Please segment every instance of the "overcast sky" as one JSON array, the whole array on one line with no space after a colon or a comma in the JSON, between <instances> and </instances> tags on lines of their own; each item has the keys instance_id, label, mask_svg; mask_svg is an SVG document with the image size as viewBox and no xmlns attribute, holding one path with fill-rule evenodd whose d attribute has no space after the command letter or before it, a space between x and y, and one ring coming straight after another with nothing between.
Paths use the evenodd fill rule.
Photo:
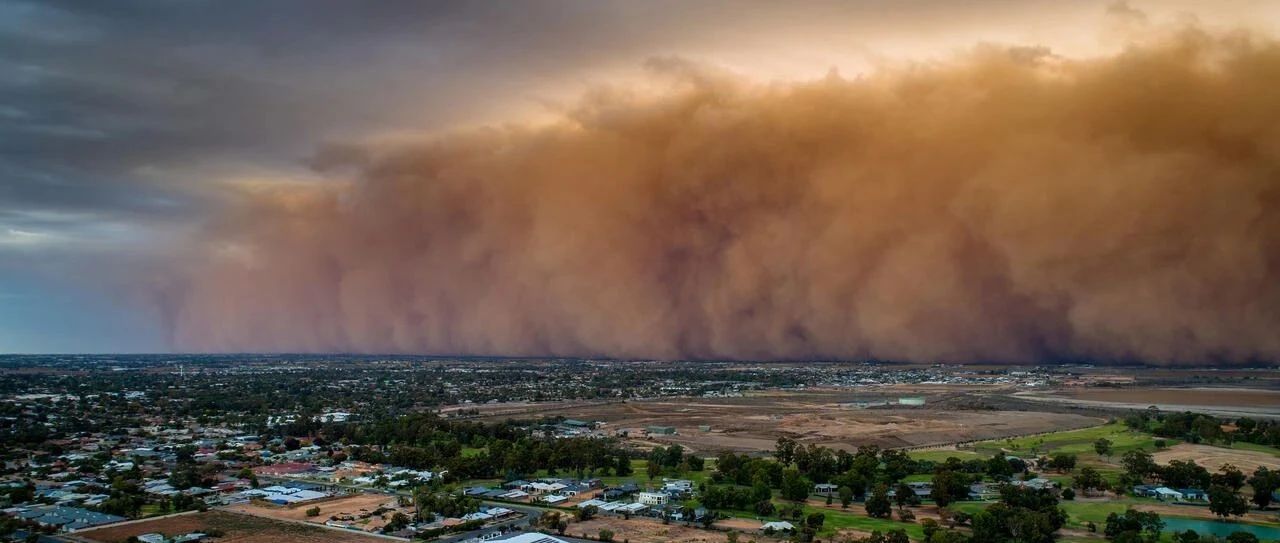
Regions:
<instances>
[{"instance_id":1,"label":"overcast sky","mask_svg":"<svg viewBox=\"0 0 1280 543\"><path fill-rule=\"evenodd\" d=\"M981 41L1047 46L1062 54L1084 56L1121 47L1111 33L1116 7L1104 1L984 1L706 2L672 1L371 2L297 1L0 1L0 352L166 351L160 318L136 297L150 263L172 251L228 198L228 188L250 183L317 182L308 160L322 145L535 119L596 84L632 82L647 58L680 57L719 66L762 80L819 79L832 69L853 76L885 59L940 58ZM1280 2L1237 0L1229 2L1132 2L1152 18L1196 17L1210 24L1245 25L1274 31Z\"/></svg>"}]
</instances>

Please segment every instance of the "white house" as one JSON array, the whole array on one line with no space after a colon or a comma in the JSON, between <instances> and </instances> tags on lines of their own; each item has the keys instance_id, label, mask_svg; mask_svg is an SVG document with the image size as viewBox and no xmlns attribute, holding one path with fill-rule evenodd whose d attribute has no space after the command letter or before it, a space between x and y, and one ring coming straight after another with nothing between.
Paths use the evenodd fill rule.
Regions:
<instances>
[{"instance_id":1,"label":"white house","mask_svg":"<svg viewBox=\"0 0 1280 543\"><path fill-rule=\"evenodd\" d=\"M668 494L657 492L641 492L637 494L637 502L641 504L650 506L657 505L665 505L668 500Z\"/></svg>"}]
</instances>

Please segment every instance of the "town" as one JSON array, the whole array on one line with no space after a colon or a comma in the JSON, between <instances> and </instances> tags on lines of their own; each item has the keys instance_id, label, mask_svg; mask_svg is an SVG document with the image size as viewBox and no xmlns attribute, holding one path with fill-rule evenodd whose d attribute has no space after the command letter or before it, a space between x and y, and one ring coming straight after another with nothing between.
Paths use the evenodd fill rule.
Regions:
<instances>
[{"instance_id":1,"label":"town","mask_svg":"<svg viewBox=\"0 0 1280 543\"><path fill-rule=\"evenodd\" d=\"M1137 382L1112 370L1087 367L1018 368L852 364L651 363L630 361L323 358L271 357L38 358L4 357L0 382L0 432L4 442L0 529L11 540L140 541L155 543L210 541L251 532L309 540L373 541L378 538L456 542L511 540L533 532L567 541L1047 541L1174 537L1186 542L1223 517L1232 541L1272 538L1280 517L1267 511L1280 484L1280 426L1267 413L1272 398L1256 388L1213 389L1280 380L1271 370L1210 374L1188 371ZM1125 386L1132 397L1191 386L1178 394L1180 401L1218 402L1194 398L1217 389L1253 405L1231 407L1262 415L1229 419L1160 407L1094 399ZM953 414L990 423L986 429L968 427Z\"/></svg>"}]
</instances>

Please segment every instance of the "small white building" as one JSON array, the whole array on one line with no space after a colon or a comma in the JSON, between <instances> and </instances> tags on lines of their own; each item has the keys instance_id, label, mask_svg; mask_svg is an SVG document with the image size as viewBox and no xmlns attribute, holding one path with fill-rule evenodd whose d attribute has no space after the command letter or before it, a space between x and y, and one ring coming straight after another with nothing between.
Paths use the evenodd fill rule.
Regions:
<instances>
[{"instance_id":1,"label":"small white building","mask_svg":"<svg viewBox=\"0 0 1280 543\"><path fill-rule=\"evenodd\" d=\"M668 494L657 492L641 492L637 494L637 502L646 506L661 505L665 505L668 501Z\"/></svg>"},{"instance_id":2,"label":"small white building","mask_svg":"<svg viewBox=\"0 0 1280 543\"><path fill-rule=\"evenodd\" d=\"M764 524L761 528L762 531L783 532L794 532L794 525L786 521L773 521Z\"/></svg>"}]
</instances>

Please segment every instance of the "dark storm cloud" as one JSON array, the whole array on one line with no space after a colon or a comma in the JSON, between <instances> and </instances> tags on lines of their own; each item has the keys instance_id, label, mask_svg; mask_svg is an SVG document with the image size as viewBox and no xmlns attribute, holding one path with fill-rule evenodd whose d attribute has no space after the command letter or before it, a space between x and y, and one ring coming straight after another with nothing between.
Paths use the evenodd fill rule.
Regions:
<instances>
[{"instance_id":1,"label":"dark storm cloud","mask_svg":"<svg viewBox=\"0 0 1280 543\"><path fill-rule=\"evenodd\" d=\"M598 36L591 23L605 8L588 3L554 4L537 11L490 4L439 2L106 2L54 2L0 3L0 169L0 210L90 212L127 221L186 220L209 205L209 188L178 174L194 166L251 165L288 169L321 141L379 129L427 129L465 121L488 97L519 95L527 81L580 66L593 49L562 41L571 32L587 40ZM613 43L629 34L613 25ZM523 52L550 49L549 54L527 55Z\"/></svg>"}]
</instances>

